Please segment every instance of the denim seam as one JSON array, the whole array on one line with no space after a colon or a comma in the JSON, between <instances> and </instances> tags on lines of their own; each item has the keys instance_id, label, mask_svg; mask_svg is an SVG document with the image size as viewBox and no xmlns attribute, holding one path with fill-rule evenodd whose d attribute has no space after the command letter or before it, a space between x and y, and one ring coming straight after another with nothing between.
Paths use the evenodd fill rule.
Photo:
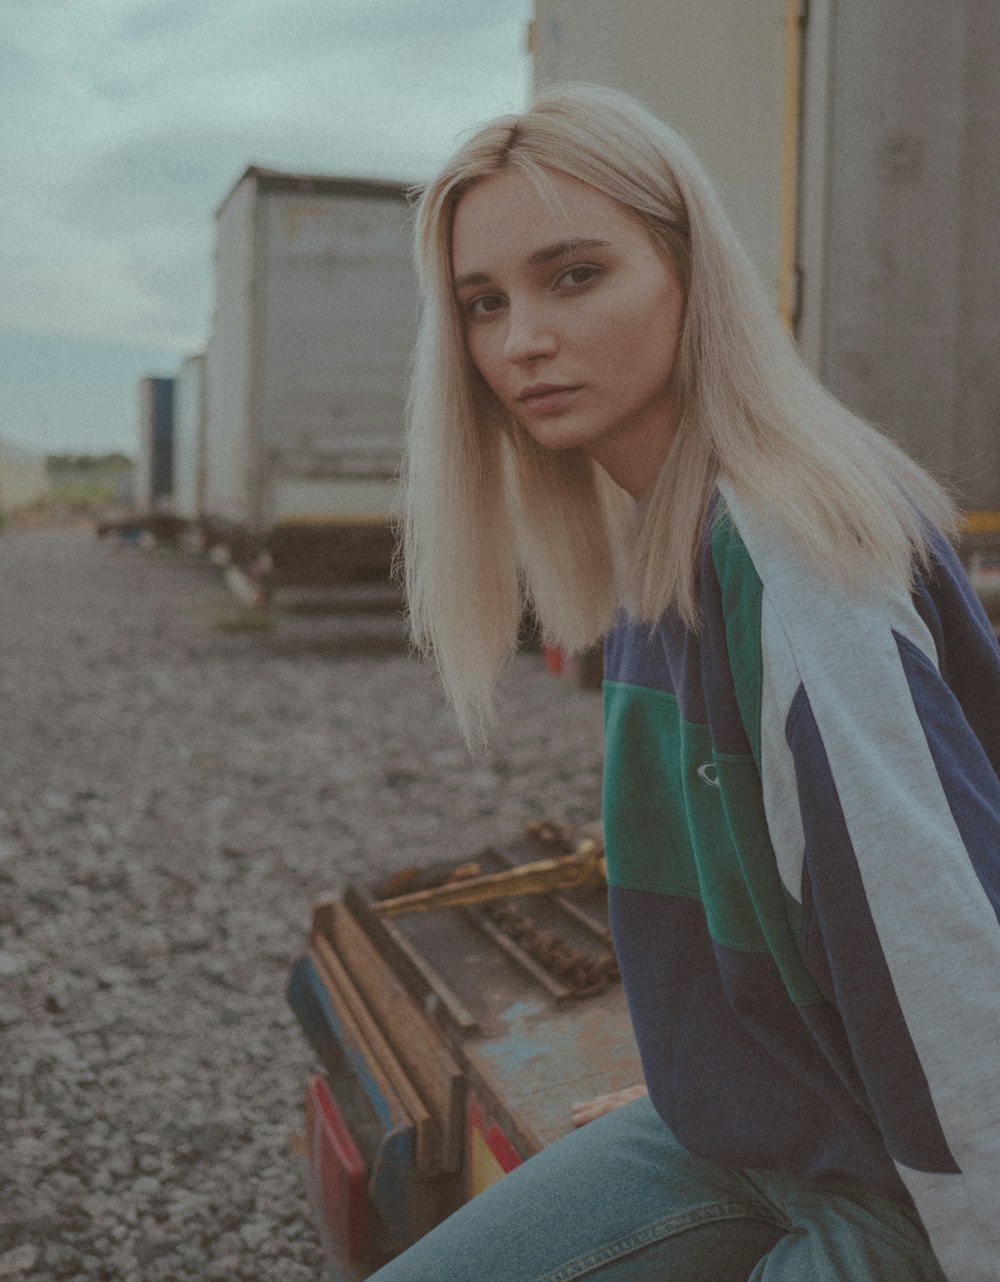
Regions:
<instances>
[{"instance_id":1,"label":"denim seam","mask_svg":"<svg viewBox=\"0 0 1000 1282\"><path fill-rule=\"evenodd\" d=\"M534 1282L570 1282L613 1260L629 1255L656 1242L701 1225L729 1219L751 1219L769 1224L786 1232L790 1227L756 1205L735 1201L720 1203L716 1202L661 1219L571 1261L564 1263L554 1270L538 1277Z\"/></svg>"}]
</instances>

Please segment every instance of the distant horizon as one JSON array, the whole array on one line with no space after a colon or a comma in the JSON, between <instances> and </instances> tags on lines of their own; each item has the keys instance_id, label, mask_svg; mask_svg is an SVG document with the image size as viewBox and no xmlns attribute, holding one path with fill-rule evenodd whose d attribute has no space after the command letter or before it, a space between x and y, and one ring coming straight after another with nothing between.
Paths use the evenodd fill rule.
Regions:
<instances>
[{"instance_id":1,"label":"distant horizon","mask_svg":"<svg viewBox=\"0 0 1000 1282\"><path fill-rule=\"evenodd\" d=\"M3 435L0 439L0 456L8 446L30 457L42 459L48 463L54 460L66 459L74 462L86 460L101 462L117 459L122 459L133 465L137 462L137 454L120 449L71 451L43 449L8 435Z\"/></svg>"}]
</instances>

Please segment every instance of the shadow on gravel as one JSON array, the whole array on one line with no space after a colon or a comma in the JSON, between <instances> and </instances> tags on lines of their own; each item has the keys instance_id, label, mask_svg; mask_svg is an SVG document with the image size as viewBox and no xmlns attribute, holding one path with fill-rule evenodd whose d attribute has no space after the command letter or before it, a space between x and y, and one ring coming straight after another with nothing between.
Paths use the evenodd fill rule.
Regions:
<instances>
[{"instance_id":1,"label":"shadow on gravel","mask_svg":"<svg viewBox=\"0 0 1000 1282\"><path fill-rule=\"evenodd\" d=\"M404 600L401 590L386 584L348 585L334 589L289 589L279 593L274 604L279 613L298 616L367 615L403 614Z\"/></svg>"},{"instance_id":2,"label":"shadow on gravel","mask_svg":"<svg viewBox=\"0 0 1000 1282\"><path fill-rule=\"evenodd\" d=\"M307 655L323 657L368 656L405 653L408 647L402 599L399 590L383 585L362 585L328 589L283 591L269 608L236 604L215 616L211 624L216 631L231 635L243 634L256 639L262 651L283 656Z\"/></svg>"},{"instance_id":3,"label":"shadow on gravel","mask_svg":"<svg viewBox=\"0 0 1000 1282\"><path fill-rule=\"evenodd\" d=\"M306 654L321 657L371 657L382 655L405 653L410 646L401 630L398 636L357 633L353 635L305 637L270 635L262 643L269 652L286 657Z\"/></svg>"}]
</instances>

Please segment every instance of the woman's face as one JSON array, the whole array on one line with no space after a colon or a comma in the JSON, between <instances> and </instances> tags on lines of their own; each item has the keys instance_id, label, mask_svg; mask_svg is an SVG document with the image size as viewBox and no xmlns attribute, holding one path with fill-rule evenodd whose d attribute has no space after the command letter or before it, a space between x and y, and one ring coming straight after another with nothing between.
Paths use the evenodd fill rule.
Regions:
<instances>
[{"instance_id":1,"label":"woman's face","mask_svg":"<svg viewBox=\"0 0 1000 1282\"><path fill-rule=\"evenodd\" d=\"M510 167L469 190L456 207L452 238L454 285L472 362L499 401L539 444L553 450L580 447L636 498L647 497L673 439L675 416L672 376L683 315L684 295L672 265L654 245L646 229L612 199L563 173L549 171L554 199L546 203L528 178Z\"/></svg>"}]
</instances>

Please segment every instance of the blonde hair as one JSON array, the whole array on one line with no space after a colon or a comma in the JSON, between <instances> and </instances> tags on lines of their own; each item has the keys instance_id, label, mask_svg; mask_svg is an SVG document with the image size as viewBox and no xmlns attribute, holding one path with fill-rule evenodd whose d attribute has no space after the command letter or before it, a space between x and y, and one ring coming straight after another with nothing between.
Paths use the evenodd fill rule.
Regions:
<instances>
[{"instance_id":1,"label":"blonde hair","mask_svg":"<svg viewBox=\"0 0 1000 1282\"><path fill-rule=\"evenodd\" d=\"M638 618L652 621L673 607L690 627L699 625L694 574L706 507L721 476L741 498L794 539L819 570L853 589L879 578L910 584L914 563L928 560L924 518L953 529L955 509L943 490L894 444L831 397L802 362L728 221L703 169L683 139L624 94L594 86L565 86L543 93L526 112L494 120L475 132L422 194L418 208L416 261L424 302L409 403L403 541L404 569L413 642L435 658L467 741L481 741L491 725L495 683L515 647L524 608L533 607L546 641L576 652L600 640L622 600ZM550 170L581 180L638 216L677 271L687 296L674 375L679 412L675 440L649 499L640 509L579 449L551 453L538 446L505 412L471 366L452 282L451 239L454 211L467 190L510 166L527 174L542 191Z\"/></svg>"}]
</instances>

